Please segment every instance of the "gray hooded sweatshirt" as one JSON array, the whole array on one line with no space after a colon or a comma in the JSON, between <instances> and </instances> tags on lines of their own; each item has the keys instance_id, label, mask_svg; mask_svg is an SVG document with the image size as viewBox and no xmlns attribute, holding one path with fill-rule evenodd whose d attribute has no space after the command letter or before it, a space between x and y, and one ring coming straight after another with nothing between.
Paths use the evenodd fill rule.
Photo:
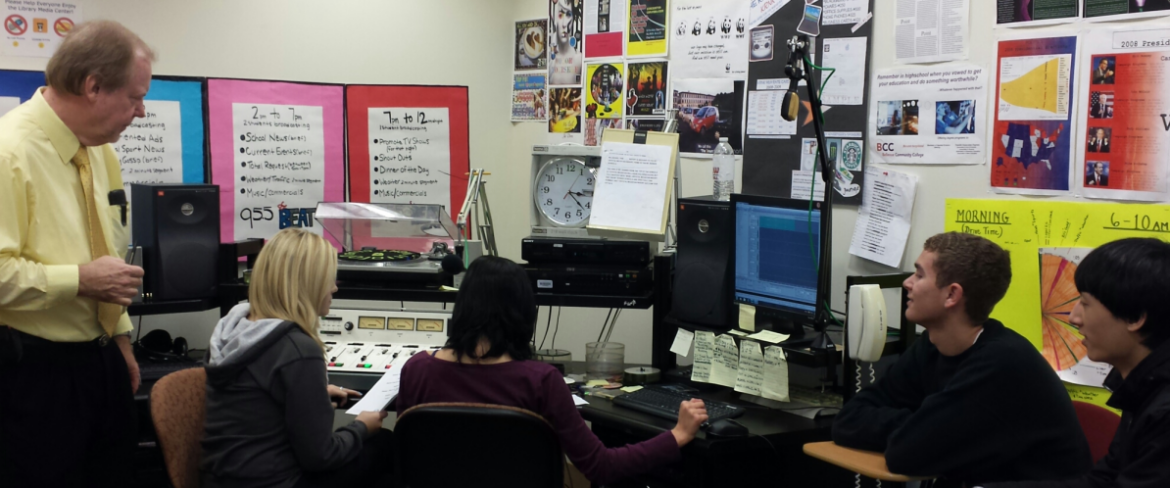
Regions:
<instances>
[{"instance_id":1,"label":"gray hooded sweatshirt","mask_svg":"<svg viewBox=\"0 0 1170 488\"><path fill-rule=\"evenodd\" d=\"M269 319L252 322L247 319L249 304L240 304L218 323L212 335L209 351L206 416L201 465L203 487L292 487L304 473L336 470L357 456L368 433L364 423L355 421L333 433L334 411L327 393L327 378L323 352L318 343L293 322Z\"/></svg>"}]
</instances>

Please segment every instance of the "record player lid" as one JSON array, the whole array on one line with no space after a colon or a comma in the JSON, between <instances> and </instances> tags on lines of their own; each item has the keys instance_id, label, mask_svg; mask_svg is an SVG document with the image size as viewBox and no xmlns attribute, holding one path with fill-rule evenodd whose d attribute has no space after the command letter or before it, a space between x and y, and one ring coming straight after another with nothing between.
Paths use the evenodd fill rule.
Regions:
<instances>
[{"instance_id":1,"label":"record player lid","mask_svg":"<svg viewBox=\"0 0 1170 488\"><path fill-rule=\"evenodd\" d=\"M328 233L348 250L358 250L368 247L380 249L398 249L429 254L435 242L441 242L453 249L458 232L451 218L442 205L429 204L342 203L319 203L314 218Z\"/></svg>"}]
</instances>

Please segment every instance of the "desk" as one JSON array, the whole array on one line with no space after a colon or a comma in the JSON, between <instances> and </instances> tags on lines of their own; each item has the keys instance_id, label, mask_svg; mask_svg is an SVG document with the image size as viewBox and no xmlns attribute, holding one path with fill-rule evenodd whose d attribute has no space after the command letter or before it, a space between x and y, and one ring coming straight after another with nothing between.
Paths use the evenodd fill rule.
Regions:
<instances>
[{"instance_id":1,"label":"desk","mask_svg":"<svg viewBox=\"0 0 1170 488\"><path fill-rule=\"evenodd\" d=\"M904 482L931 479L927 477L913 477L892 473L888 470L883 453L842 447L830 441L812 443L804 445L803 452L812 457L835 465L863 476L884 481Z\"/></svg>"},{"instance_id":2,"label":"desk","mask_svg":"<svg viewBox=\"0 0 1170 488\"><path fill-rule=\"evenodd\" d=\"M658 470L653 474L630 480L630 486L651 487L679 486L686 487L776 486L780 484L795 487L829 487L852 486L852 475L824 463L813 461L801 452L804 443L829 440L833 417L810 420L789 413L739 401L739 394L728 388L701 394L704 398L747 406L747 412L736 421L748 428L751 435L745 438L723 439L708 438L701 429L695 440L682 449L683 462ZM580 407L581 416L591 423L592 429L607 447L615 447L646 440L673 428L676 422L617 406L602 398L587 396L588 405ZM570 373L584 372L584 362L566 364L566 371Z\"/></svg>"}]
</instances>

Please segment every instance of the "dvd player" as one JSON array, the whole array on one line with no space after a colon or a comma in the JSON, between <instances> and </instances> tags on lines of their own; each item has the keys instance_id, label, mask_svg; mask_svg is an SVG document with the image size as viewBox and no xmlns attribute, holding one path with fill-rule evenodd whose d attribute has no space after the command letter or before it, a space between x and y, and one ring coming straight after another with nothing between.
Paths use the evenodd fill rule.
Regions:
<instances>
[{"instance_id":1,"label":"dvd player","mask_svg":"<svg viewBox=\"0 0 1170 488\"><path fill-rule=\"evenodd\" d=\"M535 264L530 263L525 267L534 291L539 294L632 296L645 294L653 288L653 270L647 266L617 266L592 264L584 266L557 263Z\"/></svg>"},{"instance_id":2,"label":"dvd player","mask_svg":"<svg viewBox=\"0 0 1170 488\"><path fill-rule=\"evenodd\" d=\"M547 237L530 237L522 240L521 258L530 263L560 263L584 265L647 265L651 260L650 243L645 241L607 240Z\"/></svg>"}]
</instances>

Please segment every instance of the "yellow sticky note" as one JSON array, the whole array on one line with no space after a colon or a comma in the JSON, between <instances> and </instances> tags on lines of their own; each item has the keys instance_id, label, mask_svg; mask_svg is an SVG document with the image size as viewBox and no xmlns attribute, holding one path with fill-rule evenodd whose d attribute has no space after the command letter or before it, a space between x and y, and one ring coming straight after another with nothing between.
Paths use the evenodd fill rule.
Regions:
<instances>
[{"instance_id":1,"label":"yellow sticky note","mask_svg":"<svg viewBox=\"0 0 1170 488\"><path fill-rule=\"evenodd\" d=\"M629 387L625 387L621 388L621 391L628 393L636 392L637 391L643 388L642 386L627 386Z\"/></svg>"},{"instance_id":2,"label":"yellow sticky note","mask_svg":"<svg viewBox=\"0 0 1170 488\"><path fill-rule=\"evenodd\" d=\"M739 304L739 317L738 324L739 328L749 331L755 331L755 316L756 310L753 305Z\"/></svg>"},{"instance_id":3,"label":"yellow sticky note","mask_svg":"<svg viewBox=\"0 0 1170 488\"><path fill-rule=\"evenodd\" d=\"M605 386L609 384L609 382L605 380L591 380L586 383L586 386L591 387L601 386Z\"/></svg>"}]
</instances>

